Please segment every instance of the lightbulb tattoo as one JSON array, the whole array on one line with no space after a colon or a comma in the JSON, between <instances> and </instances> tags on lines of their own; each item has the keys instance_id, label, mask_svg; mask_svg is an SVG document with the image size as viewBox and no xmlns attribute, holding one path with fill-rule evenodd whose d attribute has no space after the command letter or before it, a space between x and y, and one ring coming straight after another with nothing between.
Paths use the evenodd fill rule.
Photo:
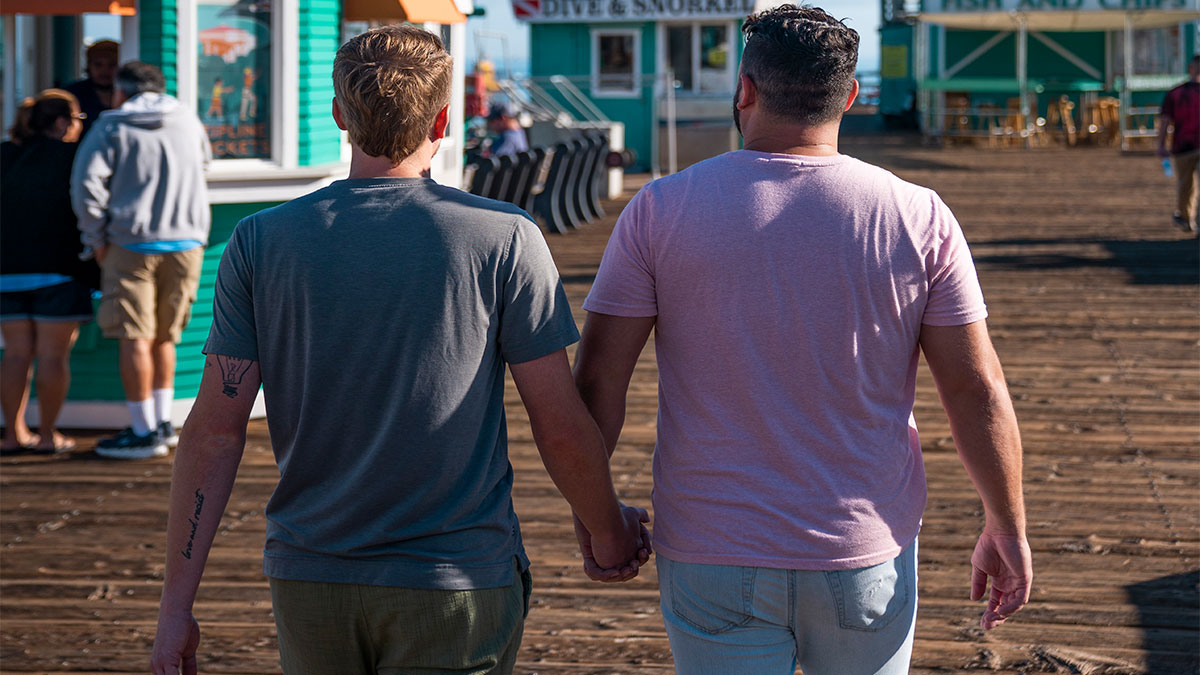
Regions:
<instances>
[{"instance_id":1,"label":"lightbulb tattoo","mask_svg":"<svg viewBox=\"0 0 1200 675\"><path fill-rule=\"evenodd\" d=\"M250 360L220 355L214 356L221 371L223 389L222 393L230 398L236 398L238 394L238 387L241 383L244 376L254 362Z\"/></svg>"}]
</instances>

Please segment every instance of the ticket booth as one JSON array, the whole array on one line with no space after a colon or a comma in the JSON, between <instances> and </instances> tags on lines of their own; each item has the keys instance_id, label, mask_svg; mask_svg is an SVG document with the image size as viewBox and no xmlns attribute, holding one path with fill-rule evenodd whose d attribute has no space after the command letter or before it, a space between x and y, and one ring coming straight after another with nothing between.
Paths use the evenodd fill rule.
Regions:
<instances>
[{"instance_id":1,"label":"ticket booth","mask_svg":"<svg viewBox=\"0 0 1200 675\"><path fill-rule=\"evenodd\" d=\"M557 75L566 77L610 119L625 123L625 145L636 153L635 171L671 166L670 149L675 149L675 165L680 168L738 147L740 141L730 115L743 41L740 29L744 18L756 9L754 0L625 0L580 2L569 0L512 0L516 18L530 23L532 81L536 84Z\"/></svg>"},{"instance_id":2,"label":"ticket booth","mask_svg":"<svg viewBox=\"0 0 1200 675\"><path fill-rule=\"evenodd\" d=\"M122 61L139 59L162 67L169 93L196 110L212 141L214 160L207 175L213 223L192 320L178 349L174 423L182 424L198 390L204 358L201 352L210 325L214 281L219 259L236 223L247 215L318 189L348 174L349 145L331 118L333 59L342 41L374 24L411 22L441 35L455 59L453 102L463 101L465 22L470 0L53 0L3 0L3 127L7 131L20 98L78 79L83 70L83 14L101 12L119 16L120 35L100 36L120 40ZM101 337L94 324L85 324L71 358L72 384L59 423L65 427L119 428L129 424L117 367L117 343ZM457 187L462 175L463 122L461 105L451 105L450 135L434 160L433 179ZM36 423L36 390L30 403L31 423Z\"/></svg>"}]
</instances>

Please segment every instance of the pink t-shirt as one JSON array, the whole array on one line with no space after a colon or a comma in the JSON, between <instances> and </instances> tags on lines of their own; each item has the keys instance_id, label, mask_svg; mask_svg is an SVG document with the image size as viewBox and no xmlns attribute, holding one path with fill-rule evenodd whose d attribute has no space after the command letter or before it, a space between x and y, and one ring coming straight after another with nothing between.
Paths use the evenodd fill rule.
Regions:
<instances>
[{"instance_id":1,"label":"pink t-shirt","mask_svg":"<svg viewBox=\"0 0 1200 675\"><path fill-rule=\"evenodd\" d=\"M645 186L620 215L584 309L592 312L631 317L656 316L655 342L659 371L658 439L654 460L655 547L674 561L797 569L852 569L890 560L916 537L925 503L925 477L912 413L921 325L963 325L985 319L986 310L971 256L959 224L935 192L905 182L886 171L846 156L804 157L741 150L725 154Z\"/></svg>"}]
</instances>

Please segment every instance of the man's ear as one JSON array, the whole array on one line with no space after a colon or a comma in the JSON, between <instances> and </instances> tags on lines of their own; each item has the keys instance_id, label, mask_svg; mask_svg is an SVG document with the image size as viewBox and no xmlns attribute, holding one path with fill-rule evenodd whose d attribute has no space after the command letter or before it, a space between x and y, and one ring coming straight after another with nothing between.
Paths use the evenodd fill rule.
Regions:
<instances>
[{"instance_id":1,"label":"man's ear","mask_svg":"<svg viewBox=\"0 0 1200 675\"><path fill-rule=\"evenodd\" d=\"M339 129L345 131L347 128L343 120L342 113L337 99L336 97L332 99L332 115L336 125Z\"/></svg>"},{"instance_id":2,"label":"man's ear","mask_svg":"<svg viewBox=\"0 0 1200 675\"><path fill-rule=\"evenodd\" d=\"M740 95L735 104L738 110L744 110L757 102L757 93L755 84L745 73L739 73Z\"/></svg>"},{"instance_id":3,"label":"man's ear","mask_svg":"<svg viewBox=\"0 0 1200 675\"><path fill-rule=\"evenodd\" d=\"M846 102L844 111L848 111L857 98L860 90L860 86L857 79L852 79L852 88L847 102Z\"/></svg>"},{"instance_id":4,"label":"man's ear","mask_svg":"<svg viewBox=\"0 0 1200 675\"><path fill-rule=\"evenodd\" d=\"M445 137L446 132L449 122L449 112L448 114L449 105L445 105L439 112L435 118L429 137L432 142L436 142Z\"/></svg>"}]
</instances>

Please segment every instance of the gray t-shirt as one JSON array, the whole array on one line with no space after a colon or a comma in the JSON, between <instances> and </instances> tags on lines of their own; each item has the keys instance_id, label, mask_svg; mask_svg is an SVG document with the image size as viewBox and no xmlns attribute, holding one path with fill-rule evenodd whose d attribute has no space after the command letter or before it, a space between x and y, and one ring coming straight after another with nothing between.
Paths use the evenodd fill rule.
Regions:
<instances>
[{"instance_id":1,"label":"gray t-shirt","mask_svg":"<svg viewBox=\"0 0 1200 675\"><path fill-rule=\"evenodd\" d=\"M346 180L242 220L230 239L217 276L212 329L204 351L260 362L269 431L282 478L268 504L264 572L274 578L439 589L471 589L512 584L514 556L528 567L510 495L514 475L508 459L503 397L505 365L541 358L576 341L579 335L550 253L538 228L522 210L420 179L380 178Z\"/></svg>"}]
</instances>

